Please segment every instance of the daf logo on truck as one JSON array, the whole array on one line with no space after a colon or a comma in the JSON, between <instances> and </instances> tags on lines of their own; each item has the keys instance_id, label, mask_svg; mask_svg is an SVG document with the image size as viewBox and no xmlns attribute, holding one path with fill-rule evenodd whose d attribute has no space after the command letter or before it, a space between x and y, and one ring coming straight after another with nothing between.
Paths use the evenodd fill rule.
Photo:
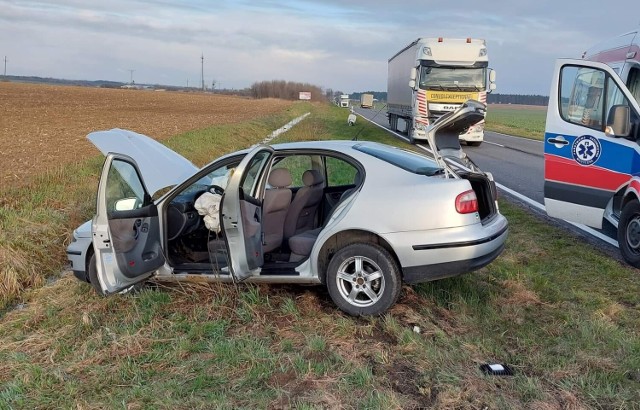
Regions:
<instances>
[{"instance_id":1,"label":"daf logo on truck","mask_svg":"<svg viewBox=\"0 0 640 410\"><path fill-rule=\"evenodd\" d=\"M584 53L582 60L559 59L556 63L547 112L544 149L545 171L544 193L547 215L601 229L605 220L616 228L618 244L623 257L631 265L640 269L640 105L640 38L637 32L631 32L606 41Z\"/></svg>"},{"instance_id":2,"label":"daf logo on truck","mask_svg":"<svg viewBox=\"0 0 640 410\"><path fill-rule=\"evenodd\" d=\"M476 100L486 105L487 94L495 89L495 71L488 68L488 55L485 41L481 39L453 39L452 38L419 38L395 54L388 62L388 72L387 109L390 128L395 131L406 132L411 143L426 138L425 130L427 126L446 113L455 110L467 100ZM479 145L483 142L484 128L484 119L475 124L458 137L469 145Z\"/></svg>"}]
</instances>

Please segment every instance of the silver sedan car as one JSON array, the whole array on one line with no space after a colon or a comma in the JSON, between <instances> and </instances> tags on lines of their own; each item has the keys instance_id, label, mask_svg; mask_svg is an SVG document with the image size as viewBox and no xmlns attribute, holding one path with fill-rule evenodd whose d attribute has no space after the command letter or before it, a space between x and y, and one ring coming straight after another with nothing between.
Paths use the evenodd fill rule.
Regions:
<instances>
[{"instance_id":1,"label":"silver sedan car","mask_svg":"<svg viewBox=\"0 0 640 410\"><path fill-rule=\"evenodd\" d=\"M457 275L486 266L502 252L507 235L508 223L498 210L496 190L491 176L477 169L460 148L457 135L484 115L484 104L470 102L428 128L427 137L434 156L428 156L382 144L362 141L320 141L265 145L225 155L200 169L178 154L146 136L119 129L90 133L88 139L106 155L98 190L96 217L76 229L67 251L75 275L105 295L120 292L151 277L166 281L203 281L324 284L337 307L351 315L379 315L396 303L403 282L413 284Z\"/></svg>"}]
</instances>

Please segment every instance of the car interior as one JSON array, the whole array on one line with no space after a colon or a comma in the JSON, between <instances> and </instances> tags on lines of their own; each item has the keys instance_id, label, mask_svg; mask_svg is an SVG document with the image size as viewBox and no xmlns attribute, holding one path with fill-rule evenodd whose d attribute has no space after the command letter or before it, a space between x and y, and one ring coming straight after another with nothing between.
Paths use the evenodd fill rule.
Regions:
<instances>
[{"instance_id":1,"label":"car interior","mask_svg":"<svg viewBox=\"0 0 640 410\"><path fill-rule=\"evenodd\" d=\"M259 241L263 257L260 261L261 275L296 275L295 267L307 259L323 226L338 203L356 190L362 180L360 170L346 158L311 152L300 153L276 154L268 167L266 181L257 193L253 193L241 184L241 206L247 247L255 247L250 239L252 226L257 220L262 231ZM184 273L226 274L228 263L226 243L221 229L209 229L205 224L206 215L201 215L196 208L198 200L206 193L221 195L229 177L240 159L219 166L183 190L171 199L165 213L167 253L169 263L174 267L174 271ZM248 175L246 181L264 177L259 175ZM260 216L255 215L257 208L261 209ZM246 249L248 254L254 250Z\"/></svg>"}]
</instances>

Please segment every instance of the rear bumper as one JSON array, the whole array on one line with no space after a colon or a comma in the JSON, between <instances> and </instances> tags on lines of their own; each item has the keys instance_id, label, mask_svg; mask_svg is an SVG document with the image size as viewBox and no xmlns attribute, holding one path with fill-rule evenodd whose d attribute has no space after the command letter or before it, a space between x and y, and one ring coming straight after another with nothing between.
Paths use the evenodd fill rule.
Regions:
<instances>
[{"instance_id":1,"label":"rear bumper","mask_svg":"<svg viewBox=\"0 0 640 410\"><path fill-rule=\"evenodd\" d=\"M484 132L482 131L480 132L474 132L462 134L459 135L459 140L466 142L474 142L483 141Z\"/></svg>"},{"instance_id":2,"label":"rear bumper","mask_svg":"<svg viewBox=\"0 0 640 410\"><path fill-rule=\"evenodd\" d=\"M478 223L454 228L425 231L413 231L383 236L392 246L400 263L405 283L415 283L429 281L457 275L479 269L493 261L503 251L508 234L508 222L501 213L496 213L491 219L484 224Z\"/></svg>"},{"instance_id":3,"label":"rear bumper","mask_svg":"<svg viewBox=\"0 0 640 410\"><path fill-rule=\"evenodd\" d=\"M408 267L402 269L403 277L404 282L411 284L432 281L449 277L453 277L479 269L489 264L502 253L504 246L504 241L496 249L484 255L472 259L450 262L428 265Z\"/></svg>"}]
</instances>

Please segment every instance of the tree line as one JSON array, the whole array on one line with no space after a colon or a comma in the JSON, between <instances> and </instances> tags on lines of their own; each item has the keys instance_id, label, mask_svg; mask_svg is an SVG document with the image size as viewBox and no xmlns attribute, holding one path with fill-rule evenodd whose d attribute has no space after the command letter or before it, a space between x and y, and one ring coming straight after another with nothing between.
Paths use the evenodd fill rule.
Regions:
<instances>
[{"instance_id":1,"label":"tree line","mask_svg":"<svg viewBox=\"0 0 640 410\"><path fill-rule=\"evenodd\" d=\"M263 81L252 84L249 90L251 96L255 98L277 98L289 100L299 100L299 92L310 92L312 101L322 101L326 100L325 94L320 87L307 83L303 83L280 80L273 80L271 81Z\"/></svg>"},{"instance_id":2,"label":"tree line","mask_svg":"<svg viewBox=\"0 0 640 410\"><path fill-rule=\"evenodd\" d=\"M541 95L532 95L510 94L500 94L492 93L487 95L487 103L492 104L513 104L532 105L547 106L550 97Z\"/></svg>"}]
</instances>

